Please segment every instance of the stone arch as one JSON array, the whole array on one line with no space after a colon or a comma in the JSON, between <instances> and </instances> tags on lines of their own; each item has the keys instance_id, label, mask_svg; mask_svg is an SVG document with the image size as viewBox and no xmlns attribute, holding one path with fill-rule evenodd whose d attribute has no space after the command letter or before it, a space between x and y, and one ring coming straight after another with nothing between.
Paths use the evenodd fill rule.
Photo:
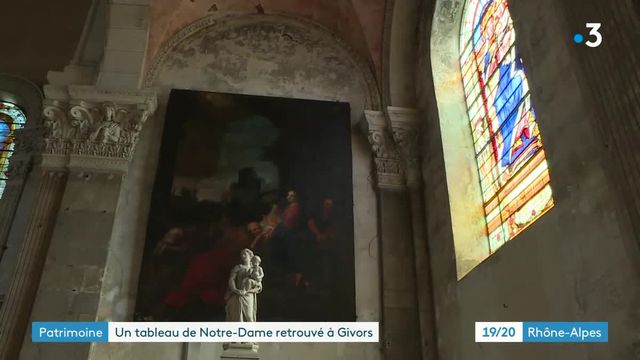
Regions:
<instances>
[{"instance_id":1,"label":"stone arch","mask_svg":"<svg viewBox=\"0 0 640 360\"><path fill-rule=\"evenodd\" d=\"M435 5L430 40L430 52L431 68L437 108L437 122L440 130L449 203L458 278L462 277L489 255L489 249L485 230L479 176L477 172L474 147L467 119L467 111L459 62L459 36L465 0L438 0Z\"/></svg>"},{"instance_id":2,"label":"stone arch","mask_svg":"<svg viewBox=\"0 0 640 360\"><path fill-rule=\"evenodd\" d=\"M143 81L144 87L157 89L158 105L155 117L145 125L119 196L119 203L127 203L116 212L97 316L100 320L125 321L132 319L134 309L152 189L158 164L164 119L171 89L175 88L215 92L347 102L351 105L352 121L352 156L353 172L356 296L356 311L359 321L380 321L380 303L377 213L376 198L371 179L371 152L369 143L358 127L365 109L379 109L381 105L376 81L370 66L324 28L308 20L281 15L252 14L222 17L208 17L192 23L174 35L151 62ZM353 344L348 351L356 358L379 359L380 353L377 344ZM287 349L293 357L310 356L309 360L327 358L326 352L314 356L308 345L290 344ZM92 356L109 356L114 349L97 344L92 346ZM276 356L285 347L266 345L260 351L265 357ZM126 351L129 356L146 351L145 344L132 344ZM333 357L339 357L342 347L328 344L327 350L335 353ZM215 356L218 347L209 346L206 351ZM197 344L187 350L196 352ZM170 351L183 352L178 347Z\"/></svg>"},{"instance_id":3,"label":"stone arch","mask_svg":"<svg viewBox=\"0 0 640 360\"><path fill-rule=\"evenodd\" d=\"M341 93L338 84L352 80L358 83L350 91L357 89L365 95L361 102L352 96L350 103L361 104L362 109L376 110L380 109L380 97L375 76L370 64L361 58L348 46L324 27L308 19L279 14L250 14L237 16L211 16L198 20L179 31L166 42L148 68L143 80L144 86L163 86L163 73L177 70L190 52L198 50L192 44L203 38L209 43L201 44L203 51L218 50L217 41L231 42L242 33L265 37L261 39L256 38L252 44L229 44L239 51L252 50L252 55L277 67L270 73L252 73L250 77L269 77L273 80L287 77L285 66L292 66L294 70L302 71L302 67L295 69L296 64L310 68L307 81L322 81L335 88L334 96L313 94L308 88L292 88L289 92L273 89L272 95L329 100L348 99L347 90ZM210 75L214 79L206 79L210 84L196 84L195 87L207 87L214 81L231 92L243 85L234 86L232 82L242 83L242 78L250 69L239 67L224 68L225 64L217 66L209 62ZM342 74L310 74L314 67L323 62L344 70ZM276 36L281 36L279 43L272 49L281 53L269 53L258 46L259 40L275 40ZM295 64L289 56L293 55L292 50L310 62ZM215 55L230 56L227 60L242 60L236 55L226 50ZM236 73L237 78L221 78L226 71ZM292 49L296 42L304 46L297 49ZM327 79L319 79L324 75L329 75ZM314 54L321 58L313 59ZM225 87L221 82L228 82ZM243 64L248 67L253 64Z\"/></svg>"},{"instance_id":4,"label":"stone arch","mask_svg":"<svg viewBox=\"0 0 640 360\"><path fill-rule=\"evenodd\" d=\"M9 74L0 74L0 100L8 101L14 103L22 108L27 118L27 126L32 127L40 125L42 120L42 103L43 95L40 89L37 85L30 81L18 76Z\"/></svg>"},{"instance_id":5,"label":"stone arch","mask_svg":"<svg viewBox=\"0 0 640 360\"><path fill-rule=\"evenodd\" d=\"M421 14L420 9L422 1L418 0L388 0L386 4L385 23L383 45L383 78L384 88L383 95L389 106L413 108L417 105L416 83L417 61L418 52L415 44L419 42L417 30Z\"/></svg>"}]
</instances>

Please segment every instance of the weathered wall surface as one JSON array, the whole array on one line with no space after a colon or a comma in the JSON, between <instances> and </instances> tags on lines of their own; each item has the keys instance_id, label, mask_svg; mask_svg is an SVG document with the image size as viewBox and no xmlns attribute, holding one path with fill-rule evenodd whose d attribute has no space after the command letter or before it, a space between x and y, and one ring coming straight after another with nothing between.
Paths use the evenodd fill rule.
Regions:
<instances>
[{"instance_id":1,"label":"weathered wall surface","mask_svg":"<svg viewBox=\"0 0 640 360\"><path fill-rule=\"evenodd\" d=\"M510 4L518 38L518 44L527 72L549 164L556 205L552 210L459 281L456 276L452 215L461 210L449 207L449 199L457 195L451 190L464 179L445 172L446 151L456 151L447 145L447 121L453 113L466 123L455 102L436 102L432 85L435 80L435 94L441 97L443 89L462 95L460 75L455 75L458 58L457 37L462 7L461 1L423 2L422 19L432 19L435 9L434 38L429 40L432 29L431 20L423 21L421 27L422 41L418 81L420 106L426 117L423 171L426 183L425 199L430 250L432 258L440 359L635 359L639 357L637 336L640 332L640 298L639 253L620 208L614 182L605 166L610 160L603 141L594 127L595 105L586 96L576 69L571 37L577 30L566 26L557 0L526 1L511 0ZM524 346L520 344L491 345L474 344L473 323L477 321L528 321L608 321L611 335L608 344L593 346L575 344ZM430 72L431 65L435 69L449 69L447 74ZM468 206L480 206L477 202L469 201Z\"/></svg>"},{"instance_id":2,"label":"weathered wall surface","mask_svg":"<svg viewBox=\"0 0 640 360\"><path fill-rule=\"evenodd\" d=\"M120 185L120 177L109 174L95 174L79 172L73 172L69 177L55 227L37 294L31 314L31 321L93 321L99 301L101 283L106 257ZM49 357L80 359L87 357L89 348L88 344L67 344L55 346L31 342L31 332L27 331L20 359L39 359ZM91 226L91 232L85 227ZM42 353L47 353L43 358Z\"/></svg>"},{"instance_id":3,"label":"weathered wall surface","mask_svg":"<svg viewBox=\"0 0 640 360\"><path fill-rule=\"evenodd\" d=\"M637 147L640 140L640 46L640 3L636 0L622 0L614 2L602 1L592 1L587 4L573 0L564 0L558 4L558 10L565 14L567 27L584 34L586 38L592 39L592 36L586 36L585 22L601 22L602 43L597 49L584 46L571 46L571 56L578 71L580 82L586 93L595 106L594 127L604 141L604 151L612 160L607 164L616 185L621 202L629 218L636 241L640 247L640 152ZM523 6L517 2L518 7Z\"/></svg>"},{"instance_id":4,"label":"weathered wall surface","mask_svg":"<svg viewBox=\"0 0 640 360\"><path fill-rule=\"evenodd\" d=\"M379 67L380 59L380 52L385 0L308 0L304 1L280 0L220 0L213 2L208 1L166 0L154 0L151 7L150 28L149 40L147 49L149 56L154 57L164 42L176 32L190 23L207 15L213 15L221 17L231 14L254 14L258 12L257 5L267 14L286 14L306 18L323 25L352 46L363 57L372 59L372 63Z\"/></svg>"},{"instance_id":5,"label":"weathered wall surface","mask_svg":"<svg viewBox=\"0 0 640 360\"><path fill-rule=\"evenodd\" d=\"M343 101L351 104L353 123L359 121L365 106L375 106L371 94L375 93L375 81L366 68L366 63L352 60L355 55L340 47L333 38L318 35L323 31L308 23L314 30L301 32L292 17L246 15L241 17L204 18L176 35L169 45L175 45L169 53L161 53L149 70L148 79L154 78L154 85L160 85L164 87L246 94Z\"/></svg>"},{"instance_id":6,"label":"weathered wall surface","mask_svg":"<svg viewBox=\"0 0 640 360\"><path fill-rule=\"evenodd\" d=\"M365 105L374 107L377 100L371 73L367 74L350 53L321 29L298 20L279 16L253 16L204 20L182 31L150 69L146 84L159 88L159 106L156 117L145 126L128 175L124 178L120 210L116 213L114 232L107 262L98 311L99 320L130 320L135 302L135 291L145 235L148 209L157 163L162 130L169 92L172 88L335 101L350 102L353 124L361 118ZM352 133L356 282L356 308L358 319L364 321L379 321L380 299L375 195L371 182L371 154L365 137L355 125ZM260 353L263 359L376 359L380 356L378 344L261 344ZM145 353L155 345L139 344L122 344L117 346L97 345L92 348L92 359L122 359L139 358L177 360L180 353L192 360L216 358L221 349L221 344L190 344L184 351L181 344L167 344L163 354Z\"/></svg>"}]
</instances>

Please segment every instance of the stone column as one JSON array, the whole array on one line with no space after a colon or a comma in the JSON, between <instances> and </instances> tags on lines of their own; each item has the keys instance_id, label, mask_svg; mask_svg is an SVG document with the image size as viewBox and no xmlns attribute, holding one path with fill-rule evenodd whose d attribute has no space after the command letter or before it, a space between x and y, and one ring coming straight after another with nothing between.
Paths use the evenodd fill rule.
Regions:
<instances>
[{"instance_id":1,"label":"stone column","mask_svg":"<svg viewBox=\"0 0 640 360\"><path fill-rule=\"evenodd\" d=\"M18 270L12 281L2 319L3 339L10 339L11 344L0 344L0 357L4 359L2 351L7 351L8 358L16 358L21 348L20 359L87 359L89 346L74 344L32 344L26 331L31 316L31 321L69 321L94 320L100 291L101 279L119 196L121 180L126 171L143 125L156 108L155 94L134 92L120 93L100 90L90 86L69 86L64 88L51 87L45 88L46 94L44 113L47 130L43 158L44 178L19 261ZM10 303L20 309L11 313Z\"/></svg>"},{"instance_id":2,"label":"stone column","mask_svg":"<svg viewBox=\"0 0 640 360\"><path fill-rule=\"evenodd\" d=\"M130 161L144 123L156 108L154 93L105 91L92 87L77 86L68 88L68 97L53 91L48 92L48 98L66 99L47 106L62 114L59 130L65 135L62 143L50 144L56 148L63 148L67 155L66 166L69 170L69 175L46 261L31 315L31 321L92 321L96 319L102 284L102 277L106 264L115 215L118 209L122 180L128 170ZM85 359L89 357L90 344L79 344L53 346L49 344L32 344L26 336L21 355L22 359Z\"/></svg>"},{"instance_id":3,"label":"stone column","mask_svg":"<svg viewBox=\"0 0 640 360\"><path fill-rule=\"evenodd\" d=\"M25 184L27 176L32 169L34 151L37 151L38 143L42 141L43 132L41 127L35 127L16 130L15 135L15 148L10 160L8 172L8 178L4 192L0 201L0 262L5 252L10 231L13 221Z\"/></svg>"},{"instance_id":4,"label":"stone column","mask_svg":"<svg viewBox=\"0 0 640 360\"><path fill-rule=\"evenodd\" d=\"M422 180L419 155L419 137L420 139L418 112L414 109L394 107L388 107L387 112L390 120L393 137L398 148L405 173L411 211L411 219L415 259L416 285L421 335L422 355L424 360L432 360L437 359L437 348L433 299L431 268L426 236L424 199L422 189Z\"/></svg>"},{"instance_id":5,"label":"stone column","mask_svg":"<svg viewBox=\"0 0 640 360\"><path fill-rule=\"evenodd\" d=\"M380 255L382 274L382 314L381 335L386 359L421 359L420 330L417 302L414 260L414 250L411 227L411 215L401 162L383 113L376 111L365 111L368 138L373 151L375 165L379 212Z\"/></svg>"},{"instance_id":6,"label":"stone column","mask_svg":"<svg viewBox=\"0 0 640 360\"><path fill-rule=\"evenodd\" d=\"M44 162L40 171L40 185L30 218L9 289L0 313L0 359L17 359L23 337L28 327L28 321L49 244L50 237L55 223L55 216L59 208L66 180L66 170L51 163Z\"/></svg>"}]
</instances>

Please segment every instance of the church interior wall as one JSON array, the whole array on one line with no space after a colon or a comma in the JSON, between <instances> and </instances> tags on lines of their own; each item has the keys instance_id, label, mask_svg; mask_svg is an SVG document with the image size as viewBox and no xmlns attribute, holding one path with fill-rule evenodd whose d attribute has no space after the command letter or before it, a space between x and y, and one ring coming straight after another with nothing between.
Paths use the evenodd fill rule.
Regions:
<instances>
[{"instance_id":1,"label":"church interior wall","mask_svg":"<svg viewBox=\"0 0 640 360\"><path fill-rule=\"evenodd\" d=\"M358 321L381 321L382 343L361 344L260 344L260 359L344 359L421 358L413 349L422 346L422 358L457 359L640 359L640 252L638 246L637 203L637 133L637 82L640 72L608 74L616 65L610 52L593 49L576 51L569 37L580 17L598 15L606 5L579 8L579 0L510 0L510 7L549 166L555 205L551 210L490 256L481 235L485 233L479 182L459 70L458 36L464 0L360 0L314 1L307 7L285 0L272 0L266 12L254 2L221 0L214 6L201 1L96 0L93 7L77 7L76 12L96 17L88 21L76 52L66 71L49 73L50 93L68 97L68 85L96 84L105 99L124 99L142 88L154 90L158 108L142 129L132 160L126 160L127 171L66 166L59 191L61 209L40 226L53 228L50 241L35 242L49 247L29 321L133 321L155 176L161 159L160 150L171 89L346 102L351 107L356 314ZM611 331L608 344L537 345L507 344L492 347L474 342L475 321L607 321ZM200 360L219 358L222 344L33 344L27 330L19 359L83 359ZM401 150L393 124L393 116L412 118L417 110L420 127L421 178L400 190L381 189L366 132L362 128L365 110L383 122L391 145L382 157ZM36 164L25 182L0 267L0 294L7 293L25 233L34 226L34 210L45 169ZM638 52L632 47L630 23L638 24L639 13L618 13L614 23L624 35L611 42L623 68L634 70ZM13 61L10 68L44 82L43 73L23 61ZM38 59L34 63L51 60L57 71L72 52L66 46L55 57ZM39 125L42 103L27 106L29 122ZM82 23L77 16L70 26L77 31ZM0 80L0 96L10 87ZM414 323L403 322L417 314L421 318ZM417 346L400 350L406 343Z\"/></svg>"},{"instance_id":2,"label":"church interior wall","mask_svg":"<svg viewBox=\"0 0 640 360\"><path fill-rule=\"evenodd\" d=\"M516 26L517 40L528 76L549 164L555 201L553 209L458 281L457 276L452 214L456 210L450 206L452 181L458 181L445 172L446 147L447 113L454 104L439 101L443 89L462 83L461 78L444 76L436 70L448 66L452 72L457 61L457 35L448 46L447 31L433 33L434 38L429 42L432 26L429 20L423 21L420 32L422 41L418 81L420 109L428 116L424 129L423 166L429 247L432 265L440 358L480 359L601 358L634 358L634 333L638 334L638 251L626 228L627 224L619 210L612 180L605 170L608 159L603 143L593 127L594 108L581 90L570 43L564 38L570 33L552 1L514 2L511 10ZM519 321L523 320L562 321L567 320L608 321L610 328L623 329L604 346L598 347L574 345L561 347L547 346L528 347L526 353L517 345L487 347L474 343L473 322L488 319L495 321ZM456 31L461 16L455 2L443 1L435 4L434 29ZM422 17L429 18L431 4L426 4ZM431 65L436 73L430 73Z\"/></svg>"},{"instance_id":3,"label":"church interior wall","mask_svg":"<svg viewBox=\"0 0 640 360\"><path fill-rule=\"evenodd\" d=\"M351 106L352 124L352 135L356 285L356 310L359 321L378 321L380 314L380 291L378 283L376 200L370 176L371 169L369 144L359 128L359 122L366 104L372 101L360 68L351 60L348 51L328 39L321 28L286 17L274 16L276 20L246 16L208 23L204 20L184 33L176 35L182 39L165 49L164 55L155 59L145 81L158 90L158 108L155 118L145 126L128 174L123 181L123 190L120 196L121 206L117 213L101 290L102 297L98 310L98 320L122 321L131 320L145 233L147 216L156 167L159 160L159 149L165 113L170 89L180 89L348 102ZM285 353L292 358L301 357L308 359L377 359L380 355L378 344L262 344L260 348L261 359L276 359ZM93 346L91 353L94 358L128 359L135 354L141 359L159 359L155 352L145 352L156 345L138 344L122 344L118 347L98 345ZM220 344L191 344L187 346L166 344L163 359L170 359L176 354L195 360L214 357L222 350ZM315 48L305 45L314 42Z\"/></svg>"}]
</instances>

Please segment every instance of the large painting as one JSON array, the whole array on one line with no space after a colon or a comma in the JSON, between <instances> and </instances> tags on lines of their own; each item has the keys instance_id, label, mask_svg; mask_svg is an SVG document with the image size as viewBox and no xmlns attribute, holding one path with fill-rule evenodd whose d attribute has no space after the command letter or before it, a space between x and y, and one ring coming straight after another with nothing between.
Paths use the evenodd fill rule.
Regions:
<instances>
[{"instance_id":1,"label":"large painting","mask_svg":"<svg viewBox=\"0 0 640 360\"><path fill-rule=\"evenodd\" d=\"M249 248L261 257L264 271L263 291L259 296L258 321L355 321L355 305L353 239L353 208L350 117L348 104L340 103L174 90L170 97L148 223L146 243L136 305L136 321L224 321L224 301L230 270L238 262L241 249Z\"/></svg>"}]
</instances>

